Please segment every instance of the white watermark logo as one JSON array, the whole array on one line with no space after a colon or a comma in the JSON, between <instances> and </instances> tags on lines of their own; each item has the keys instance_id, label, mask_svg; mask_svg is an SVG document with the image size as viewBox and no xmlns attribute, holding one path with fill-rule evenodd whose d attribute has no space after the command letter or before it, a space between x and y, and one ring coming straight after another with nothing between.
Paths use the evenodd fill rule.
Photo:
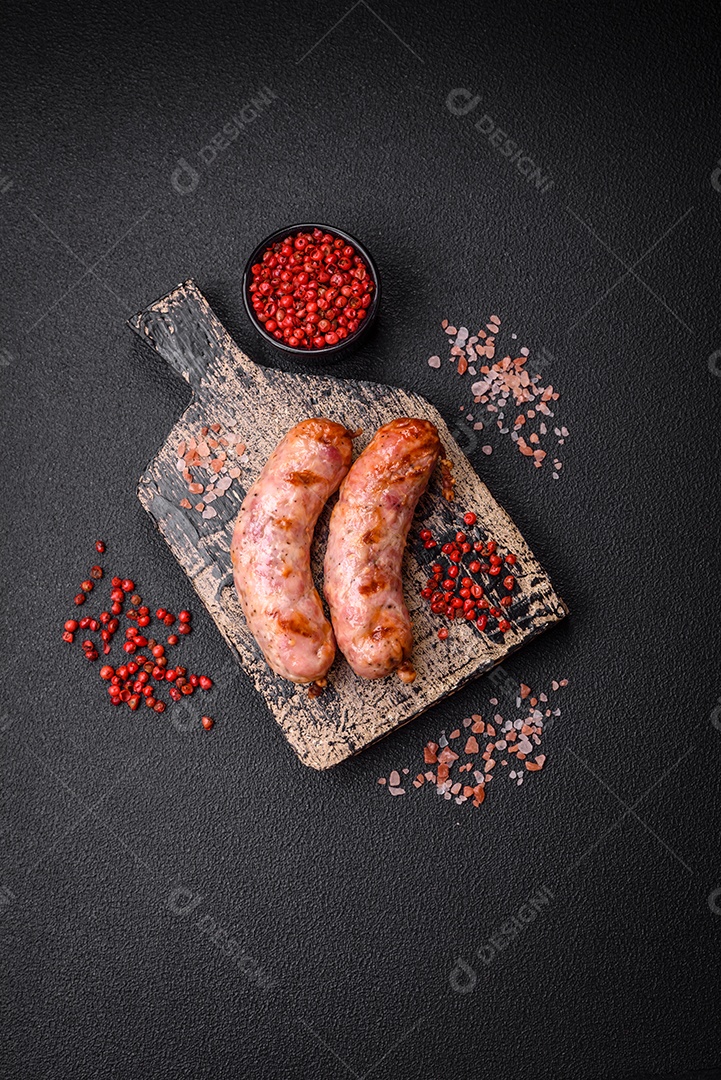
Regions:
<instances>
[{"instance_id":1,"label":"white watermark logo","mask_svg":"<svg viewBox=\"0 0 721 1080\"><path fill-rule=\"evenodd\" d=\"M543 886L538 892L527 900L510 919L506 920L490 938L476 950L476 956L486 967L519 936L526 927L536 920L540 911L549 904L554 895L549 886ZM465 994L471 993L477 985L478 975L475 969L461 957L457 957L449 975L449 983L454 993Z\"/></svg>"},{"instance_id":2,"label":"white watermark logo","mask_svg":"<svg viewBox=\"0 0 721 1080\"><path fill-rule=\"evenodd\" d=\"M218 920L205 912L193 921L194 926L204 935L219 953L225 957L249 979L265 990L277 985L275 981L260 965L253 957L246 953L228 925ZM174 915L184 919L193 914L199 908L203 901L202 895L185 886L179 885L172 889L166 901L167 906Z\"/></svg>"},{"instance_id":3,"label":"white watermark logo","mask_svg":"<svg viewBox=\"0 0 721 1080\"><path fill-rule=\"evenodd\" d=\"M250 102L245 103L197 153L195 165L183 157L177 159L177 166L171 176L171 183L176 192L181 195L191 194L197 189L203 167L209 167L214 164L218 157L234 143L249 124L256 120L262 111L270 105L272 101L277 99L277 95L268 87L264 87L250 98Z\"/></svg>"},{"instance_id":4,"label":"white watermark logo","mask_svg":"<svg viewBox=\"0 0 721 1080\"><path fill-rule=\"evenodd\" d=\"M721 378L721 349L714 351L709 357L707 362L709 371L718 378Z\"/></svg>"},{"instance_id":5,"label":"white watermark logo","mask_svg":"<svg viewBox=\"0 0 721 1080\"><path fill-rule=\"evenodd\" d=\"M509 137L509 133L503 130L490 115L485 114L473 123L475 128L501 156L505 158L531 183L544 194L554 186L554 182L550 175L544 175L542 169L530 155L517 142ZM446 106L453 116L465 116L476 110L482 99L465 88L455 88L450 91L446 100Z\"/></svg>"},{"instance_id":6,"label":"white watermark logo","mask_svg":"<svg viewBox=\"0 0 721 1080\"><path fill-rule=\"evenodd\" d=\"M710 180L712 188L717 192L721 193L721 159L719 159L711 173Z\"/></svg>"}]
</instances>

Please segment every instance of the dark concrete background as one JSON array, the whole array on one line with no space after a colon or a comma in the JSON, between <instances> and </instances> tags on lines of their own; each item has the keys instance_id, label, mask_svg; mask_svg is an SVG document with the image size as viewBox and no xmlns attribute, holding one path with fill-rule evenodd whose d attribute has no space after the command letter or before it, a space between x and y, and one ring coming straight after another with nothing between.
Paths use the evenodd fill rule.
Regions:
<instances>
[{"instance_id":1,"label":"dark concrete background","mask_svg":"<svg viewBox=\"0 0 721 1080\"><path fill-rule=\"evenodd\" d=\"M4 454L2 809L3 1075L10 1077L611 1077L689 1074L721 1066L718 981L721 911L719 840L718 487L721 350L718 298L721 195L717 16L712 5L436 4L279 4L112 8L14 5L3 35L0 164L3 306L0 334ZM530 468L505 438L470 458L546 566L573 616L504 665L509 675L540 688L567 675L562 719L547 739L547 769L521 790L496 792L480 813L425 797L388 799L374 781L492 696L484 679L345 766L321 775L301 767L203 611L187 647L195 667L226 674L213 702L214 733L110 707L80 653L60 642L61 626L99 535L109 542L108 563L132 575L145 594L176 609L193 600L185 578L138 503L135 482L189 398L187 388L125 328L126 317L192 275L243 347L261 361L274 362L247 322L238 288L243 263L257 240L283 223L307 218L336 223L364 239L384 273L383 318L372 341L332 370L419 389L454 423L464 394L449 365L433 373L425 360L443 346L442 317L469 325L494 312L532 349L553 355L544 373L561 390L560 415L571 431L561 482ZM541 884L555 895L541 917L486 966L476 954ZM554 181L544 193L522 176L473 125L487 113ZM210 165L200 151L265 86L277 96ZM234 963L202 929L213 920L251 960ZM445 103L454 87L481 96L475 112L454 116ZM475 968L473 992L452 989L457 957ZM181 158L198 174L184 195L171 182Z\"/></svg>"}]
</instances>

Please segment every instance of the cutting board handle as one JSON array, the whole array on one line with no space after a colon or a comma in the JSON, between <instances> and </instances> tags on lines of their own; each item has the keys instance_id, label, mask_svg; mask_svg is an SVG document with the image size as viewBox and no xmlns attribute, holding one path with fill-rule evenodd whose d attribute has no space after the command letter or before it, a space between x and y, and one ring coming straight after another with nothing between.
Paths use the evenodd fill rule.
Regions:
<instances>
[{"instance_id":1,"label":"cutting board handle","mask_svg":"<svg viewBox=\"0 0 721 1080\"><path fill-rule=\"evenodd\" d=\"M258 367L241 352L192 279L188 279L128 321L129 326L161 355L175 372L185 379L195 392L204 380L212 379L219 354L227 354L235 365L250 374Z\"/></svg>"}]
</instances>

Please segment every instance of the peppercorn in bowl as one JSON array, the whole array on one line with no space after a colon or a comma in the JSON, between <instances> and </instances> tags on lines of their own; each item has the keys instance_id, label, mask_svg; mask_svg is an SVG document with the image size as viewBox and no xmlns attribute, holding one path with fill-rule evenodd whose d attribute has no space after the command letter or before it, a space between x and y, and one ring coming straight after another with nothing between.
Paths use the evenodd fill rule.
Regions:
<instances>
[{"instance_id":1,"label":"peppercorn in bowl","mask_svg":"<svg viewBox=\"0 0 721 1080\"><path fill-rule=\"evenodd\" d=\"M337 228L314 224L298 224L277 231L258 245L248 261L243 276L243 297L248 314L259 333L275 347L299 356L336 354L359 342L367 334L377 315L380 298L380 277L371 256L355 238Z\"/></svg>"}]
</instances>

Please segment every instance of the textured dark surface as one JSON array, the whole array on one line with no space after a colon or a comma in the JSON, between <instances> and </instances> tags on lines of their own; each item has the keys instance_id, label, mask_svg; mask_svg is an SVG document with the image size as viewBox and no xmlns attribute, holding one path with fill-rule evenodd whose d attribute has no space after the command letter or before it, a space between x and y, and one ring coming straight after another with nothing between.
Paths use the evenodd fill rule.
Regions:
<instances>
[{"instance_id":1,"label":"textured dark surface","mask_svg":"<svg viewBox=\"0 0 721 1080\"><path fill-rule=\"evenodd\" d=\"M718 675L719 245L721 198L717 13L709 6L471 4L273 5L174 6L171 19L152 19L146 8L17 8L2 36L2 399L5 457L2 733L2 1074L11 1077L609 1077L699 1074L721 1064L717 958L721 944ZM372 339L333 370L423 392L453 425L463 394L449 364L433 373L425 360L442 346L441 317L469 325L495 311L530 347L554 354L548 366L570 431L562 482L528 468L507 440L495 439L492 457L469 451L480 474L518 524L574 615L503 666L536 687L567 675L563 718L549 736L547 769L521 790L500 791L478 812L418 796L391 800L374 781L490 697L490 686L474 685L347 765L323 775L300 766L240 671L223 690L212 734L110 709L84 658L59 640L59 627L99 534L146 592L176 608L191 598L185 578L135 497L136 480L188 399L188 389L124 327L131 313L192 274L239 343L266 361L244 313L237 285L247 252L278 224L305 218L336 222L366 242L384 274L383 313ZM543 914L487 966L475 954L542 883L555 895ZM482 111L528 152L554 184L540 192L473 127ZM209 165L197 155L264 85L277 95ZM222 670L228 648L202 611L190 646L199 669ZM208 936L211 917L254 962L233 963ZM472 993L454 992L448 978L459 955L478 972ZM475 112L453 116L445 102L454 87L482 96ZM171 179L182 157L197 170L197 184Z\"/></svg>"}]
</instances>

